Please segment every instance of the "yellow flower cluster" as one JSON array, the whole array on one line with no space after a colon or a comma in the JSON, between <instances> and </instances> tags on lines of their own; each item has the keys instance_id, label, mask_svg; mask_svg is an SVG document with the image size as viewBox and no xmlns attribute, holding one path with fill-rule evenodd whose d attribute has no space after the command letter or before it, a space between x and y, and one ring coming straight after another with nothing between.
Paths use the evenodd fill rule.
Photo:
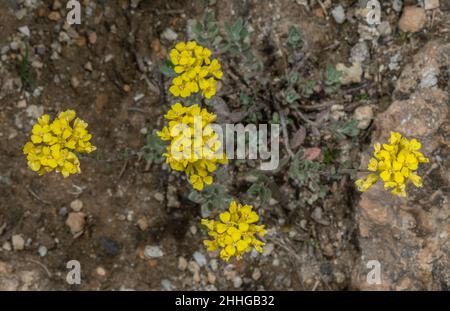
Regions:
<instances>
[{"instance_id":1,"label":"yellow flower cluster","mask_svg":"<svg viewBox=\"0 0 450 311\"><path fill-rule=\"evenodd\" d=\"M221 79L223 74L221 67L217 59L210 60L211 51L208 49L199 45L193 40L188 42L179 42L170 53L170 59L174 67L174 71L179 75L172 80L172 85L168 90L176 97L181 97L185 98L193 94L197 93L201 90L204 97L208 99L215 95L217 88L217 79Z\"/></svg>"},{"instance_id":2,"label":"yellow flower cluster","mask_svg":"<svg viewBox=\"0 0 450 311\"><path fill-rule=\"evenodd\" d=\"M245 252L250 252L253 246L258 252L262 252L262 248L265 243L257 239L255 235L258 234L261 238L266 234L266 230L264 229L264 225L254 225L259 219L258 214L252 210L252 206L248 205L242 205L234 201L232 201L229 207L229 211L219 214L220 221L202 219L201 223L207 227L209 236L214 240L205 240L204 243L208 250L212 252L220 248L220 258L227 261L234 256L239 260Z\"/></svg>"},{"instance_id":3,"label":"yellow flower cluster","mask_svg":"<svg viewBox=\"0 0 450 311\"><path fill-rule=\"evenodd\" d=\"M46 114L42 116L38 119L38 123L33 126L32 131L31 140L24 145L23 152L27 155L28 167L40 175L55 170L61 173L65 178L72 174L80 173L80 163L78 157L73 151L81 153L90 153L97 149L90 142L92 136L88 133L87 128L88 124L77 117L74 110L68 110L60 113L54 121L50 124L50 116Z\"/></svg>"},{"instance_id":4,"label":"yellow flower cluster","mask_svg":"<svg viewBox=\"0 0 450 311\"><path fill-rule=\"evenodd\" d=\"M202 109L196 104L188 107L184 106L180 103L175 103L164 117L169 121L169 125L164 127L158 134L162 140L170 141L170 144L163 155L172 169L179 171L185 171L190 182L195 190L202 190L205 184L209 185L214 181L210 174L216 170L216 163L226 164L227 160L224 153L220 153L221 145L218 135L210 124L217 118L215 114L209 113L206 109Z\"/></svg>"},{"instance_id":5,"label":"yellow flower cluster","mask_svg":"<svg viewBox=\"0 0 450 311\"><path fill-rule=\"evenodd\" d=\"M389 144L384 144L376 143L374 146L374 155L370 160L368 166L368 170L374 172L368 175L366 179L360 179L356 181L356 185L361 192L366 191L381 178L383 180L385 189L392 189L390 193L402 197L406 197L406 184L409 179L416 187L422 187L422 179L415 172L418 168L419 163L427 163L430 161L420 152L421 144L415 139L409 140L396 132L391 132L389 139Z\"/></svg>"}]
</instances>

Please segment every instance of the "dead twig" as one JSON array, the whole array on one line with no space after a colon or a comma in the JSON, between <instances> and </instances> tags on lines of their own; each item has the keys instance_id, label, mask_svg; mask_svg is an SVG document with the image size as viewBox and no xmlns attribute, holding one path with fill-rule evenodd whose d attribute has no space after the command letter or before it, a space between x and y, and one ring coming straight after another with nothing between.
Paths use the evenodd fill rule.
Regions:
<instances>
[{"instance_id":1,"label":"dead twig","mask_svg":"<svg viewBox=\"0 0 450 311\"><path fill-rule=\"evenodd\" d=\"M318 280L316 280L315 284L314 284L312 289L310 290L312 291L316 291L317 288L320 283L320 281Z\"/></svg>"},{"instance_id":2,"label":"dead twig","mask_svg":"<svg viewBox=\"0 0 450 311\"><path fill-rule=\"evenodd\" d=\"M33 259L27 259L27 261L31 262L40 266L47 274L50 279L52 276L51 272L49 270L45 265L40 262Z\"/></svg>"},{"instance_id":3,"label":"dead twig","mask_svg":"<svg viewBox=\"0 0 450 311\"><path fill-rule=\"evenodd\" d=\"M297 107L293 107L293 108L295 112L298 116L299 117L304 121L305 121L305 122L317 127L318 125L317 123L307 118Z\"/></svg>"},{"instance_id":4,"label":"dead twig","mask_svg":"<svg viewBox=\"0 0 450 311\"><path fill-rule=\"evenodd\" d=\"M302 110L309 111L313 111L322 110L326 109L330 107L335 103L333 102L325 102L325 103L310 105L306 106L302 105L298 107Z\"/></svg>"},{"instance_id":5,"label":"dead twig","mask_svg":"<svg viewBox=\"0 0 450 311\"><path fill-rule=\"evenodd\" d=\"M328 18L328 13L326 8L321 0L317 0L317 1L319 4L326 17Z\"/></svg>"},{"instance_id":6,"label":"dead twig","mask_svg":"<svg viewBox=\"0 0 450 311\"><path fill-rule=\"evenodd\" d=\"M145 110L137 107L130 107L126 110L131 111L142 113L144 114L146 113Z\"/></svg>"},{"instance_id":7,"label":"dead twig","mask_svg":"<svg viewBox=\"0 0 450 311\"><path fill-rule=\"evenodd\" d=\"M120 180L125 172L128 165L128 159L126 159L124 163L118 176L118 180Z\"/></svg>"},{"instance_id":8,"label":"dead twig","mask_svg":"<svg viewBox=\"0 0 450 311\"><path fill-rule=\"evenodd\" d=\"M28 186L26 188L29 193L37 200L42 203L46 205L51 205L51 203L41 198Z\"/></svg>"},{"instance_id":9,"label":"dead twig","mask_svg":"<svg viewBox=\"0 0 450 311\"><path fill-rule=\"evenodd\" d=\"M276 100L272 97L272 92L269 93L271 93L271 97L275 108L278 112L280 117L280 121L282 128L283 135L285 148L288 154L291 158L294 158L295 154L293 152L290 147L289 138L286 122L285 116L283 111Z\"/></svg>"}]
</instances>

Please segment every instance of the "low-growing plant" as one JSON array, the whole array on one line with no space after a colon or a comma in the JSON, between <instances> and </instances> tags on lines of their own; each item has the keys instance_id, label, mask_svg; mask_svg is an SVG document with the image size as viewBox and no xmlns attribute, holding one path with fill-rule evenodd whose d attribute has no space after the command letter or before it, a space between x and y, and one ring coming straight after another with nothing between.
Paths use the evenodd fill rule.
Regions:
<instances>
[{"instance_id":1,"label":"low-growing plant","mask_svg":"<svg viewBox=\"0 0 450 311\"><path fill-rule=\"evenodd\" d=\"M231 196L228 195L224 186L219 184L214 184L205 187L202 191L192 190L189 194L188 198L195 203L199 204L201 208L201 215L205 218L211 215L212 211L216 211L225 210L228 205L231 201Z\"/></svg>"},{"instance_id":2,"label":"low-growing plant","mask_svg":"<svg viewBox=\"0 0 450 311\"><path fill-rule=\"evenodd\" d=\"M148 165L155 164L159 164L163 162L164 158L162 155L166 149L167 145L157 134L155 130L147 135L145 145L138 151L138 155L142 157L146 161Z\"/></svg>"},{"instance_id":3,"label":"low-growing plant","mask_svg":"<svg viewBox=\"0 0 450 311\"><path fill-rule=\"evenodd\" d=\"M265 174L261 172L257 171L255 171L251 173L256 179L248 189L247 191L247 195L248 195L256 200L256 199L260 199L261 204L265 204L269 202L272 197L272 192L270 188L270 182L269 177Z\"/></svg>"},{"instance_id":4,"label":"low-growing plant","mask_svg":"<svg viewBox=\"0 0 450 311\"><path fill-rule=\"evenodd\" d=\"M288 47L294 50L300 49L303 47L304 43L303 33L301 32L299 28L295 26L291 26L288 31L288 36L287 43Z\"/></svg>"},{"instance_id":5,"label":"low-growing plant","mask_svg":"<svg viewBox=\"0 0 450 311\"><path fill-rule=\"evenodd\" d=\"M215 47L217 48L223 39L220 33L220 29L219 24L215 17L215 12L207 10L204 14L202 19L196 22L191 29L194 35L195 40L199 43L211 47Z\"/></svg>"},{"instance_id":6,"label":"low-growing plant","mask_svg":"<svg viewBox=\"0 0 450 311\"><path fill-rule=\"evenodd\" d=\"M340 82L341 74L333 65L329 64L327 64L325 69L322 74L322 76L324 87L324 91L329 94L335 92L340 86Z\"/></svg>"},{"instance_id":7,"label":"low-growing plant","mask_svg":"<svg viewBox=\"0 0 450 311\"><path fill-rule=\"evenodd\" d=\"M30 68L29 51L29 46L27 42L25 45L25 53L22 57L21 61L19 65L19 75L21 80L24 85L29 87L34 88L36 84L35 79L32 73Z\"/></svg>"},{"instance_id":8,"label":"low-growing plant","mask_svg":"<svg viewBox=\"0 0 450 311\"><path fill-rule=\"evenodd\" d=\"M360 130L358 128L358 121L356 120L351 120L347 121L342 121L332 122L329 127L335 139L339 140L343 140L347 138L356 138L359 134Z\"/></svg>"},{"instance_id":9,"label":"low-growing plant","mask_svg":"<svg viewBox=\"0 0 450 311\"><path fill-rule=\"evenodd\" d=\"M321 163L313 161L303 160L304 154L301 150L293 158L288 171L288 175L294 182L300 186L305 186L318 195L317 198L324 198L328 191L328 187L324 185L321 181L321 177L322 173L325 169L325 166Z\"/></svg>"}]
</instances>

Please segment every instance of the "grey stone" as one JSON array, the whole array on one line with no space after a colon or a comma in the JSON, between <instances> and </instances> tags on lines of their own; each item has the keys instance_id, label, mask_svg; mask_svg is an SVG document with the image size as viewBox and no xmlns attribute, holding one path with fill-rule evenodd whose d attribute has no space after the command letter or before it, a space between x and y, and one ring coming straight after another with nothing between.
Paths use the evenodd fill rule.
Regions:
<instances>
[{"instance_id":1,"label":"grey stone","mask_svg":"<svg viewBox=\"0 0 450 311\"><path fill-rule=\"evenodd\" d=\"M173 41L177 40L178 36L176 32L171 28L166 28L161 35L162 38L167 40L169 41Z\"/></svg>"},{"instance_id":2,"label":"grey stone","mask_svg":"<svg viewBox=\"0 0 450 311\"><path fill-rule=\"evenodd\" d=\"M194 251L193 257L194 259L201 268L207 264L207 261L204 255L201 253L197 251L195 253Z\"/></svg>"}]
</instances>

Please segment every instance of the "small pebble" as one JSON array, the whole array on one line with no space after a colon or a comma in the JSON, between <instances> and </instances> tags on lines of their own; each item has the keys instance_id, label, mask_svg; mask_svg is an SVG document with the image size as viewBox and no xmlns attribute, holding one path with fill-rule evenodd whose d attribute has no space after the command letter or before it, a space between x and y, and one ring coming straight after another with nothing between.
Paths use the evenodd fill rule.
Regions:
<instances>
[{"instance_id":1,"label":"small pebble","mask_svg":"<svg viewBox=\"0 0 450 311\"><path fill-rule=\"evenodd\" d=\"M48 251L46 247L42 245L40 247L39 245L38 252L41 257L45 257L46 256Z\"/></svg>"},{"instance_id":2,"label":"small pebble","mask_svg":"<svg viewBox=\"0 0 450 311\"><path fill-rule=\"evenodd\" d=\"M173 41L177 40L178 35L177 34L174 30L170 28L166 28L161 35L162 37L163 38L169 41Z\"/></svg>"},{"instance_id":3,"label":"small pebble","mask_svg":"<svg viewBox=\"0 0 450 311\"><path fill-rule=\"evenodd\" d=\"M389 21L383 21L378 25L377 29L380 34L380 35L385 37L391 35L392 31Z\"/></svg>"},{"instance_id":4,"label":"small pebble","mask_svg":"<svg viewBox=\"0 0 450 311\"><path fill-rule=\"evenodd\" d=\"M401 0L393 0L393 4L392 5L393 9L397 12L401 12L401 11L403 7L403 1Z\"/></svg>"},{"instance_id":5,"label":"small pebble","mask_svg":"<svg viewBox=\"0 0 450 311\"><path fill-rule=\"evenodd\" d=\"M80 83L77 77L73 76L75 77L72 77L70 81L73 88L77 88L78 87Z\"/></svg>"},{"instance_id":6,"label":"small pebble","mask_svg":"<svg viewBox=\"0 0 450 311\"><path fill-rule=\"evenodd\" d=\"M372 107L370 106L361 106L357 108L356 107L354 114L354 119L358 121L358 126L357 124L358 129L362 129L363 130L368 128L374 116Z\"/></svg>"},{"instance_id":7,"label":"small pebble","mask_svg":"<svg viewBox=\"0 0 450 311\"><path fill-rule=\"evenodd\" d=\"M214 284L216 280L216 278L215 274L210 271L209 271L207 275L208 282L211 284Z\"/></svg>"},{"instance_id":8,"label":"small pebble","mask_svg":"<svg viewBox=\"0 0 450 311\"><path fill-rule=\"evenodd\" d=\"M172 289L172 285L170 281L171 280L166 279L162 279L164 280L161 280L161 286L164 290L169 291Z\"/></svg>"},{"instance_id":9,"label":"small pebble","mask_svg":"<svg viewBox=\"0 0 450 311\"><path fill-rule=\"evenodd\" d=\"M218 267L218 263L217 259L212 259L210 262L210 266L213 271L217 271Z\"/></svg>"},{"instance_id":10,"label":"small pebble","mask_svg":"<svg viewBox=\"0 0 450 311\"><path fill-rule=\"evenodd\" d=\"M23 250L25 246L25 241L22 235L13 235L12 238L12 245L14 250Z\"/></svg>"},{"instance_id":11,"label":"small pebble","mask_svg":"<svg viewBox=\"0 0 450 311\"><path fill-rule=\"evenodd\" d=\"M193 254L194 259L201 268L207 264L207 261L204 255L201 253L197 251Z\"/></svg>"},{"instance_id":12,"label":"small pebble","mask_svg":"<svg viewBox=\"0 0 450 311\"><path fill-rule=\"evenodd\" d=\"M252 274L252 278L256 281L260 279L262 274L261 273L260 269L259 268L255 268L255 269Z\"/></svg>"},{"instance_id":13,"label":"small pebble","mask_svg":"<svg viewBox=\"0 0 450 311\"><path fill-rule=\"evenodd\" d=\"M337 5L331 12L331 13L333 17L338 24L341 24L345 22L346 18L345 11L342 5Z\"/></svg>"},{"instance_id":14,"label":"small pebble","mask_svg":"<svg viewBox=\"0 0 450 311\"><path fill-rule=\"evenodd\" d=\"M84 213L76 212L70 212L66 221L66 225L70 228L72 235L76 236L80 233L83 232L85 224L85 219L86 215Z\"/></svg>"},{"instance_id":15,"label":"small pebble","mask_svg":"<svg viewBox=\"0 0 450 311\"><path fill-rule=\"evenodd\" d=\"M90 44L94 45L95 43L96 45L97 39L97 34L95 32L91 32L93 33L90 33L88 39Z\"/></svg>"},{"instance_id":16,"label":"small pebble","mask_svg":"<svg viewBox=\"0 0 450 311\"><path fill-rule=\"evenodd\" d=\"M2 245L2 248L7 251L11 251L12 250L11 243L7 241Z\"/></svg>"},{"instance_id":17,"label":"small pebble","mask_svg":"<svg viewBox=\"0 0 450 311\"><path fill-rule=\"evenodd\" d=\"M186 269L188 265L188 264L187 260L183 257L179 257L178 262L178 269L182 271L186 270Z\"/></svg>"},{"instance_id":18,"label":"small pebble","mask_svg":"<svg viewBox=\"0 0 450 311\"><path fill-rule=\"evenodd\" d=\"M17 108L22 108L20 109L26 108L27 104L27 101L25 100L20 100L17 104Z\"/></svg>"},{"instance_id":19,"label":"small pebble","mask_svg":"<svg viewBox=\"0 0 450 311\"><path fill-rule=\"evenodd\" d=\"M28 26L25 26L18 28L19 32L20 32L26 36L29 37L31 36L31 34L30 30Z\"/></svg>"},{"instance_id":20,"label":"small pebble","mask_svg":"<svg viewBox=\"0 0 450 311\"><path fill-rule=\"evenodd\" d=\"M102 267L97 267L96 270L97 275L101 276L105 276L106 274L106 270Z\"/></svg>"},{"instance_id":21,"label":"small pebble","mask_svg":"<svg viewBox=\"0 0 450 311\"><path fill-rule=\"evenodd\" d=\"M18 20L22 20L26 15L27 14L27 10L24 8L25 9L18 10L15 14L15 15Z\"/></svg>"},{"instance_id":22,"label":"small pebble","mask_svg":"<svg viewBox=\"0 0 450 311\"><path fill-rule=\"evenodd\" d=\"M137 222L137 225L141 231L146 231L148 229L149 225L147 219L144 217L140 218Z\"/></svg>"},{"instance_id":23,"label":"small pebble","mask_svg":"<svg viewBox=\"0 0 450 311\"><path fill-rule=\"evenodd\" d=\"M64 216L67 215L67 211L68 212L66 207L61 207L58 212L60 216Z\"/></svg>"},{"instance_id":24,"label":"small pebble","mask_svg":"<svg viewBox=\"0 0 450 311\"><path fill-rule=\"evenodd\" d=\"M233 278L233 284L234 288L240 288L242 286L243 282L242 278L239 276L237 276Z\"/></svg>"},{"instance_id":25,"label":"small pebble","mask_svg":"<svg viewBox=\"0 0 450 311\"><path fill-rule=\"evenodd\" d=\"M76 212L78 212L82 210L83 206L83 202L81 200L77 199L73 201L70 204L71 209L75 211Z\"/></svg>"},{"instance_id":26,"label":"small pebble","mask_svg":"<svg viewBox=\"0 0 450 311\"><path fill-rule=\"evenodd\" d=\"M49 20L54 21L59 21L61 18L61 16L59 12L55 11L54 11L50 13L49 12L48 18Z\"/></svg>"},{"instance_id":27,"label":"small pebble","mask_svg":"<svg viewBox=\"0 0 450 311\"><path fill-rule=\"evenodd\" d=\"M270 243L269 243L265 245L263 251L262 255L265 257L270 255L273 252L274 248L274 244Z\"/></svg>"},{"instance_id":28,"label":"small pebble","mask_svg":"<svg viewBox=\"0 0 450 311\"><path fill-rule=\"evenodd\" d=\"M439 8L440 5L439 0L424 0L424 6L425 10L431 10ZM444 0L445 3L446 0Z\"/></svg>"},{"instance_id":29,"label":"small pebble","mask_svg":"<svg viewBox=\"0 0 450 311\"><path fill-rule=\"evenodd\" d=\"M419 7L413 6L409 6L404 8L403 13L399 21L399 27L402 32L418 32L424 28L427 20L426 14L424 9Z\"/></svg>"},{"instance_id":30,"label":"small pebble","mask_svg":"<svg viewBox=\"0 0 450 311\"><path fill-rule=\"evenodd\" d=\"M145 246L144 253L144 255L148 258L153 259L162 257L164 254L160 247L158 246Z\"/></svg>"},{"instance_id":31,"label":"small pebble","mask_svg":"<svg viewBox=\"0 0 450 311\"><path fill-rule=\"evenodd\" d=\"M159 202L163 202L164 200L164 194L160 193L161 192L157 192L154 194L154 198Z\"/></svg>"}]
</instances>

